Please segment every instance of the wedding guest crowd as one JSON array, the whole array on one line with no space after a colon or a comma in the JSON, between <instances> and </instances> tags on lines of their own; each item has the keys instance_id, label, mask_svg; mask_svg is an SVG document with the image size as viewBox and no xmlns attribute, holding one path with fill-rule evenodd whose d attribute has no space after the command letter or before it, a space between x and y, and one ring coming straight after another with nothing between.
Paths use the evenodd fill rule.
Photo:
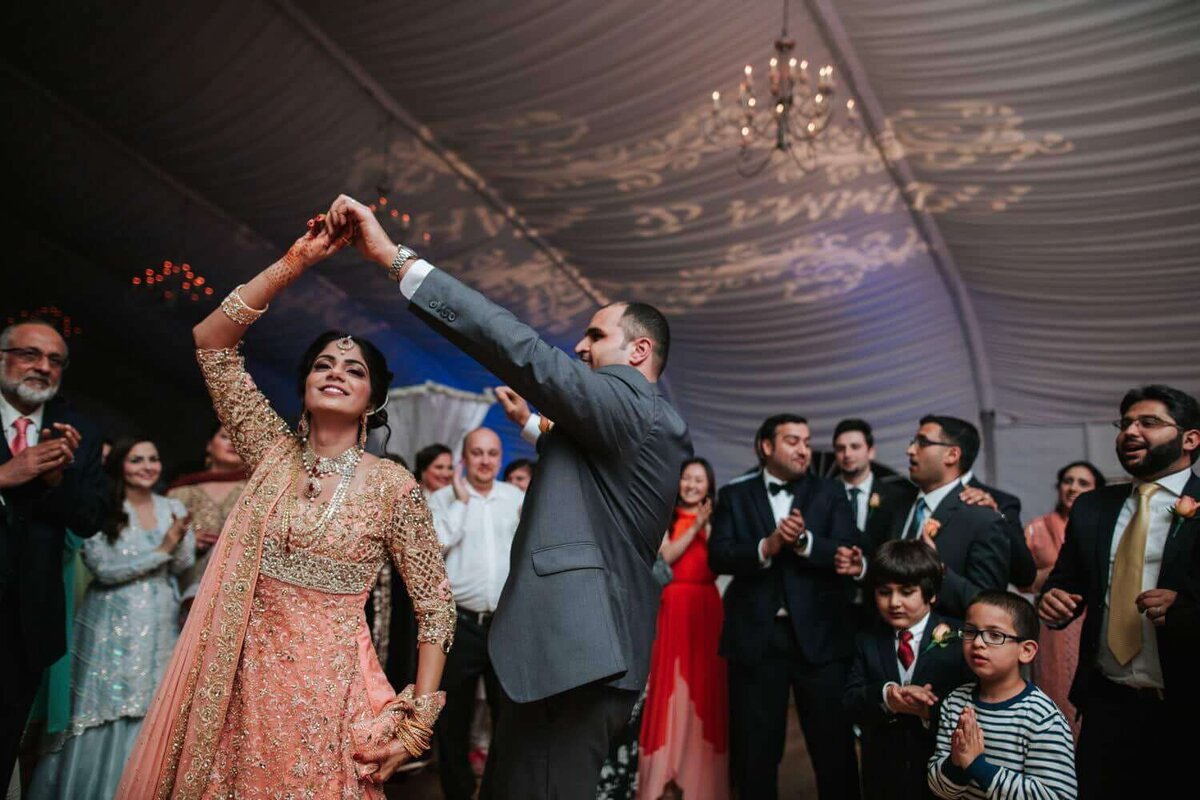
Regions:
<instances>
[{"instance_id":1,"label":"wedding guest crowd","mask_svg":"<svg viewBox=\"0 0 1200 800\"><path fill-rule=\"evenodd\" d=\"M708 460L694 456L680 464L674 514L658 548L656 575L663 586L646 690L603 773L598 798L777 799L789 708L794 705L821 798L1027 797L1090 798L1157 796L1183 777L1182 749L1156 734L1179 728L1199 704L1189 676L1200 653L1200 476L1200 404L1177 388L1151 384L1131 391L1121 400L1114 447L1129 482L1112 483L1088 460L1071 460L1055 476L1055 508L1021 528L1021 499L974 476L982 441L974 423L935 413L919 419L907 450L906 476L878 465L873 428L865 419L845 418L833 428L833 477L814 475L810 425L801 414L781 413L765 419L751 441L758 468L719 486ZM246 484L248 471L223 425L207 439L205 470L178 477L161 496L163 466L152 438L120 439L101 468L101 439L86 422L54 402L69 360L66 344L51 325L31 320L0 331L0 633L6 645L0 681L0 778L13 772L39 684L43 693L28 734L42 752L26 788L29 798L112 798L180 632L180 604L191 599ZM416 452L414 476L428 502L457 610L457 629L441 681L447 704L434 730L442 791L447 800L472 798L489 730L518 730L489 654L491 622L508 578L514 538L529 486L545 467L523 458L505 464L499 435L479 427L464 436L458 469L450 446L436 443ZM376 647L391 683L410 683L416 662L416 620L400 575L388 565L369 601ZM525 438L539 447L553 424L505 386L496 395ZM68 541L75 541L92 581L72 618L67 613L74 589ZM481 681L490 721L476 713ZM733 576L722 598L717 575Z\"/></svg>"}]
</instances>

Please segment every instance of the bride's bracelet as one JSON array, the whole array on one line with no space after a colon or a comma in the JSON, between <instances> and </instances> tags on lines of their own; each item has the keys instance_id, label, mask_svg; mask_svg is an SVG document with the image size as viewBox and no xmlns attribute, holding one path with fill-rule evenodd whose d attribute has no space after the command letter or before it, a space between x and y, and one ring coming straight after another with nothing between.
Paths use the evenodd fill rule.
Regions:
<instances>
[{"instance_id":1,"label":"bride's bracelet","mask_svg":"<svg viewBox=\"0 0 1200 800\"><path fill-rule=\"evenodd\" d=\"M244 284L236 287L222 302L220 308L227 318L238 325L249 326L260 318L269 308L269 304L262 309L255 309L246 304L240 294L240 289L244 288Z\"/></svg>"}]
</instances>

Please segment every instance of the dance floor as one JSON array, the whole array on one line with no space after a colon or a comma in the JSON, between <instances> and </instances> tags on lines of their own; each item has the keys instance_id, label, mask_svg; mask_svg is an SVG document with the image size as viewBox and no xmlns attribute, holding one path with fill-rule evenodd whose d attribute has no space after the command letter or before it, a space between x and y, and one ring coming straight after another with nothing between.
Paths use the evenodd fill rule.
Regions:
<instances>
[{"instance_id":1,"label":"dance floor","mask_svg":"<svg viewBox=\"0 0 1200 800\"><path fill-rule=\"evenodd\" d=\"M789 716L789 727L787 744L779 778L779 797L816 797L816 787L798 722L793 708ZM429 768L417 774L405 776L388 784L385 791L389 800L443 800L436 768Z\"/></svg>"}]
</instances>

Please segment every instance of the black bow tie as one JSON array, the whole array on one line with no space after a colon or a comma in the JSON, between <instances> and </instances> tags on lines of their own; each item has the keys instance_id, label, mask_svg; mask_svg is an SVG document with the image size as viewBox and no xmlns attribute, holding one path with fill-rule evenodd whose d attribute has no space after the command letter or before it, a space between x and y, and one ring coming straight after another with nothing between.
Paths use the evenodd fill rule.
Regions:
<instances>
[{"instance_id":1,"label":"black bow tie","mask_svg":"<svg viewBox=\"0 0 1200 800\"><path fill-rule=\"evenodd\" d=\"M783 492L794 495L796 490L796 486L795 482L789 482L787 483L772 483L768 485L768 490L773 497L781 492Z\"/></svg>"}]
</instances>

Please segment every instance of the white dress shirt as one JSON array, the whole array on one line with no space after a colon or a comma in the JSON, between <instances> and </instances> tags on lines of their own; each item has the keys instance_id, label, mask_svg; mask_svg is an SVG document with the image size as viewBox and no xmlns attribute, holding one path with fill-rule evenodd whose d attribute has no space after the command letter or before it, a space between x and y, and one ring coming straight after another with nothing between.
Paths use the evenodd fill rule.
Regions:
<instances>
[{"instance_id":1,"label":"white dress shirt","mask_svg":"<svg viewBox=\"0 0 1200 800\"><path fill-rule=\"evenodd\" d=\"M926 505L927 511L925 518L926 522L931 518L943 500L953 492L961 489L961 478L952 481L928 493L921 492L911 507L901 531L901 538L908 538L908 532L917 508L923 501ZM919 530L916 538L920 537Z\"/></svg>"},{"instance_id":2,"label":"white dress shirt","mask_svg":"<svg viewBox=\"0 0 1200 800\"><path fill-rule=\"evenodd\" d=\"M15 421L23 416L33 421L26 429L26 439L28 446L34 446L40 442L40 433L43 427L44 406L39 406L32 414L24 415L19 411L0 393L0 422L3 426L4 435L11 451L12 445L17 433Z\"/></svg>"},{"instance_id":3,"label":"white dress shirt","mask_svg":"<svg viewBox=\"0 0 1200 800\"><path fill-rule=\"evenodd\" d=\"M468 483L468 501L464 504L456 498L453 483L438 490L430 496L429 503L455 601L464 610L475 613L494 613L509 571L511 546L520 516L524 493L513 485L496 480L485 496Z\"/></svg>"},{"instance_id":4,"label":"white dress shirt","mask_svg":"<svg viewBox=\"0 0 1200 800\"><path fill-rule=\"evenodd\" d=\"M764 468L762 474L772 512L777 525L787 518L791 513L794 495L786 491L770 492L771 485L782 485L788 482L773 476ZM807 557L811 554L812 546L812 537L811 532L806 523L805 529L807 534L803 541L803 546L794 548L794 552L801 557ZM766 538L759 540L758 553L760 564L763 568L769 567L772 561L764 555L764 546Z\"/></svg>"},{"instance_id":5,"label":"white dress shirt","mask_svg":"<svg viewBox=\"0 0 1200 800\"><path fill-rule=\"evenodd\" d=\"M1136 512L1138 501L1136 488L1142 481L1135 481L1116 521L1109 557L1105 599L1097 661L1100 670L1107 678L1117 683L1138 688L1164 688L1155 626L1142 614L1142 648L1127 665L1120 665L1109 648L1107 638L1112 571L1118 549L1126 528ZM1162 488L1149 498L1151 519L1147 536L1142 581L1142 592L1157 587L1167 537L1176 521L1171 509L1181 495L1192 473L1191 467L1156 480Z\"/></svg>"},{"instance_id":6,"label":"white dress shirt","mask_svg":"<svg viewBox=\"0 0 1200 800\"><path fill-rule=\"evenodd\" d=\"M901 662L898 655L901 631L895 630L893 636L893 652L895 656L898 671L901 679L898 685L906 685L911 684L917 662L921 656L920 649L921 642L931 614L927 612L925 616L908 630L913 634L910 644L913 650L914 658L907 670ZM897 685L895 681L887 681L883 688L883 702L885 707L891 710L887 703L888 686Z\"/></svg>"},{"instance_id":7,"label":"white dress shirt","mask_svg":"<svg viewBox=\"0 0 1200 800\"><path fill-rule=\"evenodd\" d=\"M852 484L842 479L845 490L855 512L856 522L859 531L865 530L869 512L869 502L873 489L875 477L872 471L868 470L866 478L859 485ZM854 488L860 490L859 495L851 501L851 492Z\"/></svg>"}]
</instances>

